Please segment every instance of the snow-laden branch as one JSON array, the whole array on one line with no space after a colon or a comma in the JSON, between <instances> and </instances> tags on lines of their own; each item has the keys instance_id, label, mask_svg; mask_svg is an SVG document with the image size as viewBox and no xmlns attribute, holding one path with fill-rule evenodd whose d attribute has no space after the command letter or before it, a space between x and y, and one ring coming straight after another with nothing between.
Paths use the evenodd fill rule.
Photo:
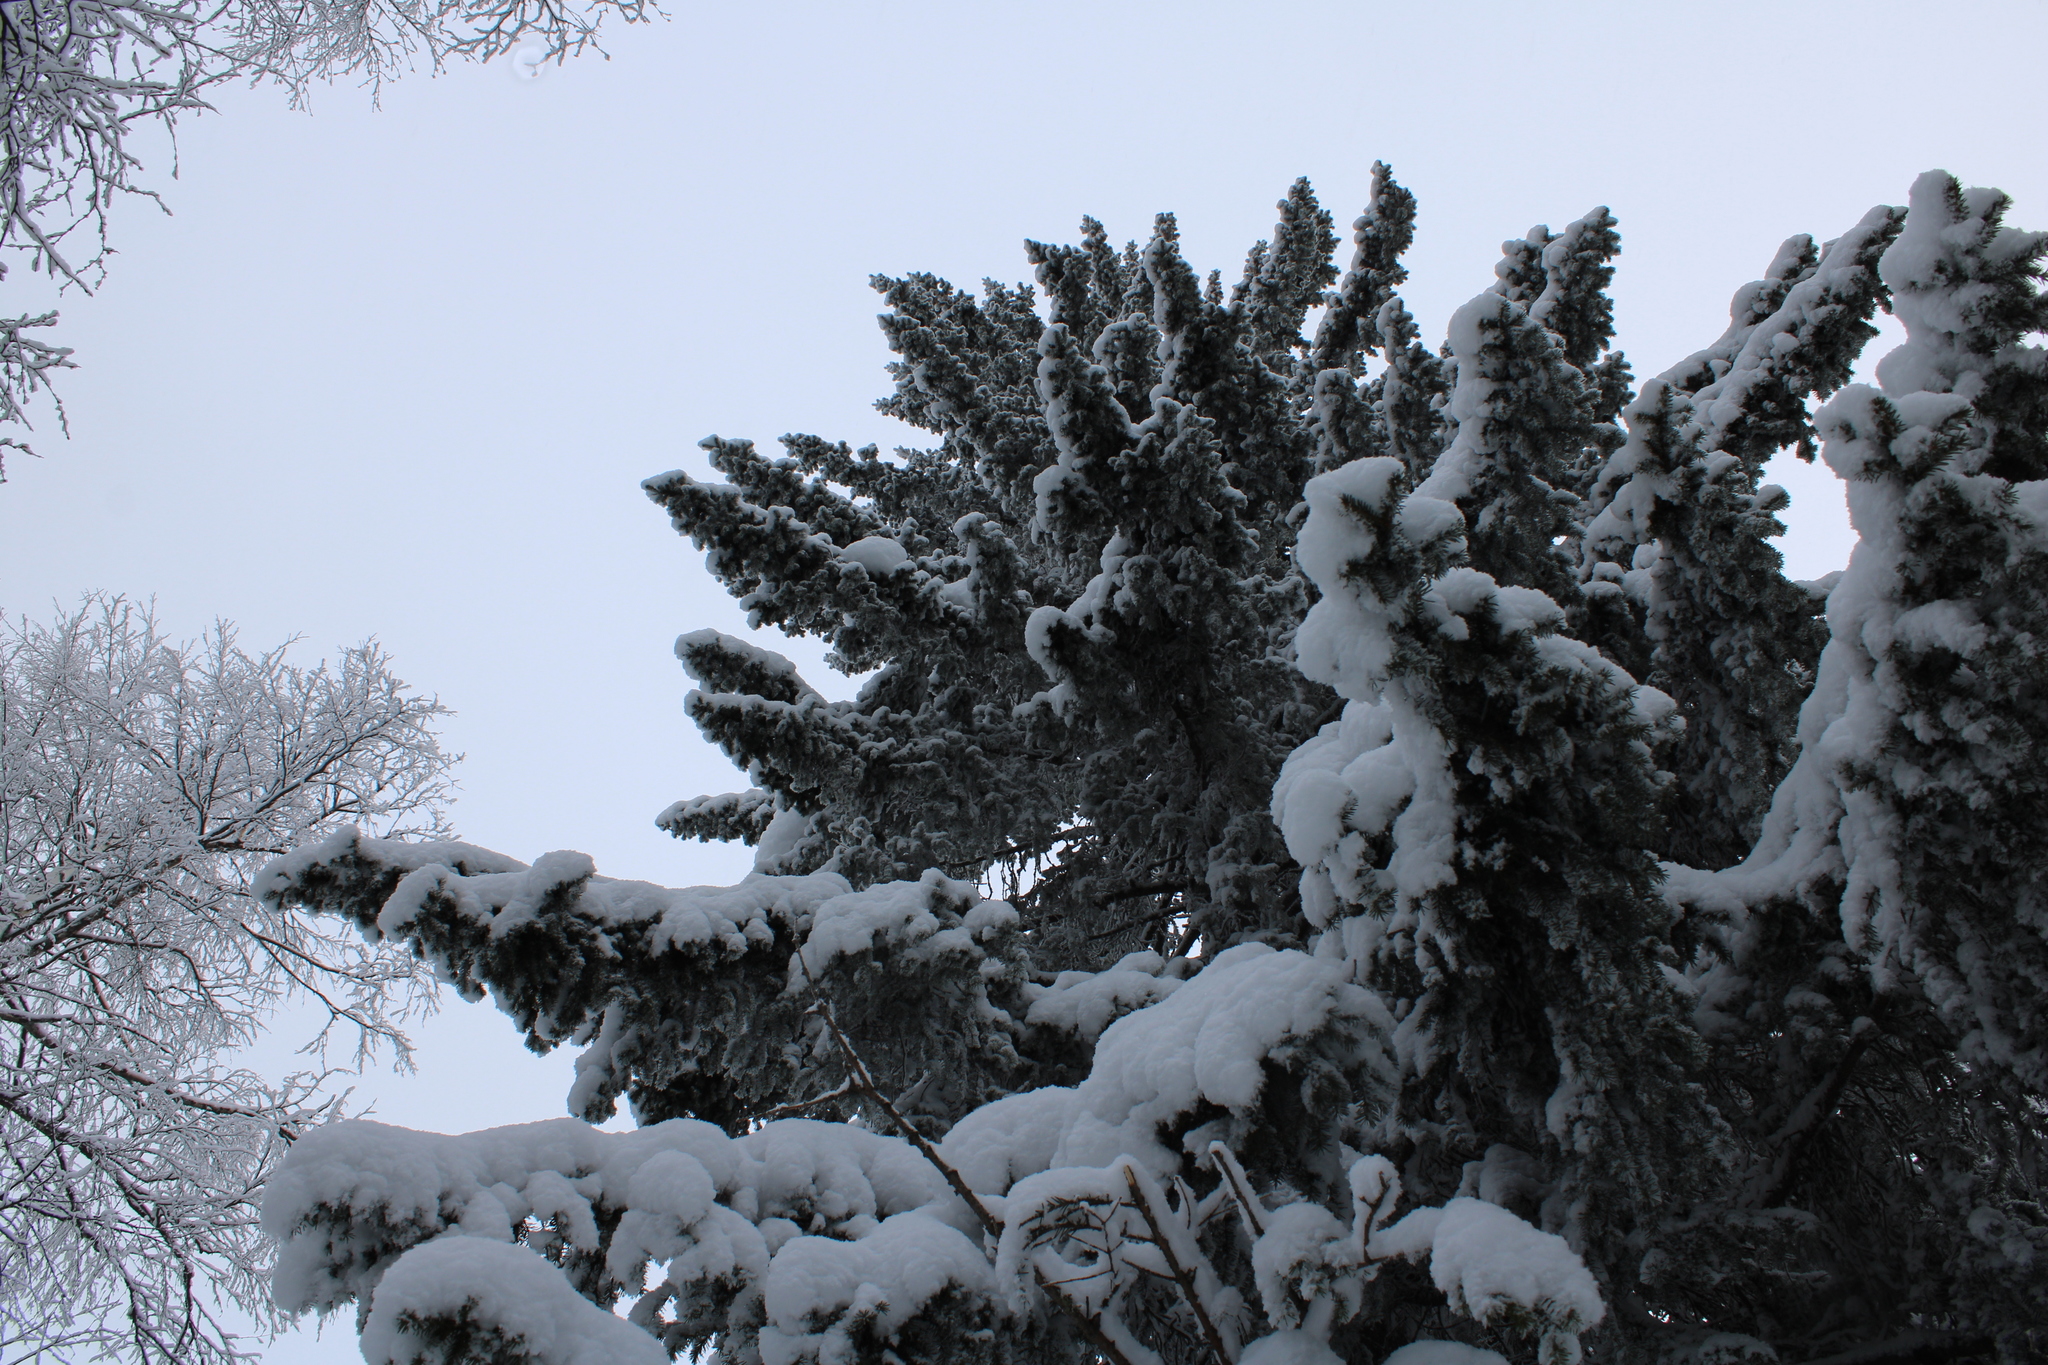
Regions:
<instances>
[{"instance_id":1,"label":"snow-laden branch","mask_svg":"<svg viewBox=\"0 0 2048 1365\"><path fill-rule=\"evenodd\" d=\"M901 1137L802 1119L775 1119L737 1137L685 1118L613 1135L567 1119L446 1138L356 1121L326 1126L298 1142L268 1188L264 1227L283 1243L276 1294L288 1310L369 1303L365 1350L373 1365L407 1361L425 1345L488 1341L497 1361L576 1365L598 1323L565 1294L579 1290L590 1313L630 1300L629 1318L671 1353L716 1339L729 1360L817 1361L977 1332L1078 1333L1111 1359L1142 1365L1159 1357L1139 1340L1144 1313L1183 1319L1219 1365L1237 1360L1256 1323L1230 1267L1271 1262L1275 1235L1306 1256L1293 1231L1308 1211L1337 1228L1322 1206L1296 1202L1256 1213L1276 1229L1234 1252L1212 1215L1244 1185L1242 1170L1199 1199L1181 1173L1192 1133L1230 1129L1188 1121L1207 1112L1250 1116L1263 1098L1266 1059L1311 1046L1385 1059L1385 1013L1330 962L1251 946L1231 950L1174 995L1112 1023L1081 1086L1023 1092L971 1114L935 1145L893 1111ZM1458 1200L1373 1233L1342 1234L1314 1254L1341 1266L1394 1256L1427 1262L1461 1313L1547 1332L1546 1360L1569 1361L1574 1339L1603 1314L1589 1275L1561 1241L1477 1200ZM1399 1195L1377 1157L1360 1164L1353 1188L1374 1177L1376 1201L1360 1198L1360 1229L1384 1223ZM1299 1266L1258 1280L1273 1324L1294 1329L1306 1320L1282 1301L1305 1277ZM858 1089L882 1099L854 1044L821 1009ZM1305 1319L1322 1332L1359 1310L1358 1295L1325 1288L1344 1304ZM637 1360L640 1348L620 1339L617 1358Z\"/></svg>"}]
</instances>

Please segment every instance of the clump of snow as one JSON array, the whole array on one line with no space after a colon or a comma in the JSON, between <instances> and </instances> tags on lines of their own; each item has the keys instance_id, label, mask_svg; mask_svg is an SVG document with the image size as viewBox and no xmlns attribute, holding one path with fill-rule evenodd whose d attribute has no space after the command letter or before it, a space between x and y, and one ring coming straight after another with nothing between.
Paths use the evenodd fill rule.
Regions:
<instances>
[{"instance_id":1,"label":"clump of snow","mask_svg":"<svg viewBox=\"0 0 2048 1365\"><path fill-rule=\"evenodd\" d=\"M1003 1097L968 1113L950 1129L938 1148L942 1158L979 1193L1002 1196L1020 1179L1047 1170L1078 1109L1078 1091L1071 1087L1045 1087Z\"/></svg>"},{"instance_id":2,"label":"clump of snow","mask_svg":"<svg viewBox=\"0 0 2048 1365\"><path fill-rule=\"evenodd\" d=\"M825 900L813 908L809 930L798 952L791 957L787 973L791 992L822 975L835 958L878 950L884 946L933 955L953 948L974 953L969 934L959 927L961 913L981 900L973 884L949 878L935 869L928 869L919 881L883 883Z\"/></svg>"},{"instance_id":3,"label":"clump of snow","mask_svg":"<svg viewBox=\"0 0 2048 1365\"><path fill-rule=\"evenodd\" d=\"M1240 1295L1220 1281L1197 1244L1195 1203L1183 1186L1178 1209L1167 1199L1160 1183L1135 1159L1124 1155L1102 1167L1059 1167L1019 1181L1004 1201L1004 1225L995 1253L995 1278L1015 1314L1031 1311L1034 1285L1057 1286L1063 1307L1089 1316L1113 1340L1130 1336L1119 1309L1140 1277L1179 1279L1183 1295L1213 1323L1234 1320L1243 1310ZM1142 1360L1150 1354L1140 1346L1132 1353Z\"/></svg>"},{"instance_id":4,"label":"clump of snow","mask_svg":"<svg viewBox=\"0 0 2048 1365\"><path fill-rule=\"evenodd\" d=\"M1060 973L1050 985L1028 984L1024 993L1030 1002L1026 1015L1026 1024L1057 1029L1092 1043L1113 1020L1169 996L1181 984L1178 979L1161 975L1166 961L1157 953L1148 950L1129 954L1103 971L1072 971Z\"/></svg>"},{"instance_id":5,"label":"clump of snow","mask_svg":"<svg viewBox=\"0 0 2048 1365\"><path fill-rule=\"evenodd\" d=\"M981 1249L955 1228L921 1212L905 1212L883 1221L872 1233L852 1241L813 1236L795 1237L778 1251L766 1277L762 1301L768 1323L761 1330L759 1346L763 1365L792 1365L800 1361L834 1362L854 1357L854 1333L865 1332L887 1341L916 1313L947 1288L984 1300L993 1298L994 1278Z\"/></svg>"},{"instance_id":6,"label":"clump of snow","mask_svg":"<svg viewBox=\"0 0 2048 1365\"><path fill-rule=\"evenodd\" d=\"M1089 1076L1077 1089L1074 1116L1052 1159L1060 1166L1100 1166L1128 1154L1162 1175L1177 1168L1180 1155L1160 1145L1163 1126L1206 1101L1226 1110L1244 1110L1257 1101L1264 1079L1263 1063L1291 1042L1302 1041L1334 1025L1356 1032L1359 1060L1390 1078L1392 1065L1384 1046L1393 1022L1377 996L1349 982L1346 965L1260 944L1243 944L1223 951L1202 971L1158 1003L1116 1021L1101 1035Z\"/></svg>"},{"instance_id":7,"label":"clump of snow","mask_svg":"<svg viewBox=\"0 0 2048 1365\"><path fill-rule=\"evenodd\" d=\"M1378 543L1373 533L1345 504L1352 503L1372 517L1386 513L1397 481L1405 476L1405 468L1399 460L1382 456L1353 461L1308 480L1303 496L1310 509L1311 521L1305 524L1295 547L1296 562L1317 582L1340 578L1348 564L1371 555ZM1316 520L1317 511L1328 514Z\"/></svg>"},{"instance_id":8,"label":"clump of snow","mask_svg":"<svg viewBox=\"0 0 2048 1365\"><path fill-rule=\"evenodd\" d=\"M1334 1288L1344 1302L1336 1308L1337 1319L1346 1320L1357 1312L1361 1276L1355 1274L1332 1285L1329 1273L1332 1261L1345 1261L1346 1228L1320 1204L1301 1200L1266 1213L1266 1228L1253 1245L1252 1262L1255 1282L1269 1320L1277 1329L1299 1326L1305 1309ZM1330 1255L1334 1245L1340 1255Z\"/></svg>"},{"instance_id":9,"label":"clump of snow","mask_svg":"<svg viewBox=\"0 0 2048 1365\"><path fill-rule=\"evenodd\" d=\"M1295 560L1323 593L1296 633L1296 662L1305 675L1334 687L1341 695L1354 700L1371 700L1392 657L1388 626L1397 605L1384 602L1351 571L1384 550L1377 521L1393 510L1395 528L1406 537L1411 531L1389 505L1405 468L1391 456L1357 460L1310 479L1303 492L1309 512L1296 543ZM1416 527L1434 532L1428 539L1455 534L1464 525L1455 508L1433 503L1416 518Z\"/></svg>"},{"instance_id":10,"label":"clump of snow","mask_svg":"<svg viewBox=\"0 0 2048 1365\"><path fill-rule=\"evenodd\" d=\"M742 663L748 672L773 680L797 696L819 696L800 676L796 664L786 656L743 638L707 628L684 633L675 641L674 652L693 678L706 683L713 670L705 667L707 660L721 656Z\"/></svg>"},{"instance_id":11,"label":"clump of snow","mask_svg":"<svg viewBox=\"0 0 2048 1365\"><path fill-rule=\"evenodd\" d=\"M1292 854L1304 869L1301 882L1305 913L1318 928L1332 923L1340 904L1363 904L1380 891L1408 901L1455 880L1456 820L1455 786L1448 762L1449 746L1426 716L1399 687L1389 687L1376 705L1350 701L1340 719L1301 745L1286 759L1274 788L1272 811ZM1366 856L1367 840L1391 833L1393 848L1384 867L1373 867Z\"/></svg>"},{"instance_id":12,"label":"clump of snow","mask_svg":"<svg viewBox=\"0 0 2048 1365\"><path fill-rule=\"evenodd\" d=\"M342 826L318 841L303 845L267 863L251 881L250 893L261 899L276 900L313 871L339 865L373 864L409 872L437 866L459 876L524 872L528 865L480 847L454 841L416 841L373 838L354 826Z\"/></svg>"},{"instance_id":13,"label":"clump of snow","mask_svg":"<svg viewBox=\"0 0 2048 1365\"><path fill-rule=\"evenodd\" d=\"M685 1282L746 1274L755 1278L765 1271L768 1259L765 1243L752 1223L716 1202L717 1188L701 1161L685 1151L663 1151L646 1160L631 1176L626 1191L626 1212L621 1217L608 1252L608 1267L614 1278L630 1284L648 1260L669 1262L670 1278Z\"/></svg>"},{"instance_id":14,"label":"clump of snow","mask_svg":"<svg viewBox=\"0 0 2048 1365\"><path fill-rule=\"evenodd\" d=\"M764 831L756 849L753 871L765 874L797 847L804 837L809 825L809 818L793 808L786 808L777 811Z\"/></svg>"},{"instance_id":15,"label":"clump of snow","mask_svg":"<svg viewBox=\"0 0 2048 1365\"><path fill-rule=\"evenodd\" d=\"M909 561L910 556L900 541L890 537L877 535L863 538L837 550L837 556L843 561L858 565L872 578L885 578Z\"/></svg>"},{"instance_id":16,"label":"clump of snow","mask_svg":"<svg viewBox=\"0 0 2048 1365\"><path fill-rule=\"evenodd\" d=\"M1487 344L1488 333L1501 333L1511 319L1521 315L1522 308L1491 290L1472 299L1455 311L1446 332L1450 353L1461 361L1456 370L1456 382L1444 410L1456 428L1454 437L1415 490L1416 494L1454 504L1471 496L1494 453L1486 443L1489 425L1486 419L1497 382L1482 372L1476 361Z\"/></svg>"},{"instance_id":17,"label":"clump of snow","mask_svg":"<svg viewBox=\"0 0 2048 1365\"><path fill-rule=\"evenodd\" d=\"M1541 1230L1494 1204L1459 1196L1447 1202L1435 1227L1430 1250L1430 1275L1454 1310L1485 1323L1511 1308L1533 1313L1557 1330L1580 1333L1600 1323L1606 1312L1594 1278L1563 1238Z\"/></svg>"},{"instance_id":18,"label":"clump of snow","mask_svg":"<svg viewBox=\"0 0 2048 1365\"><path fill-rule=\"evenodd\" d=\"M1100 1168L1127 1155L1161 1176L1177 1169L1183 1155L1164 1146L1160 1135L1174 1120L1205 1103L1238 1112L1256 1103L1264 1080L1263 1062L1330 1029L1341 1031L1369 1073L1392 1078L1385 1040L1393 1022L1377 996L1351 983L1343 963L1245 943L1223 951L1195 976L1147 1006L1114 1021L1099 1035L1089 1076L1077 1087L1047 1087L1007 1097L965 1116L947 1135L938 1150L976 1189L1002 1194L1016 1182L1053 1167Z\"/></svg>"},{"instance_id":19,"label":"clump of snow","mask_svg":"<svg viewBox=\"0 0 2048 1365\"><path fill-rule=\"evenodd\" d=\"M1332 1351L1326 1340L1304 1330L1291 1328L1273 1332L1246 1345L1237 1365L1341 1365L1341 1358Z\"/></svg>"},{"instance_id":20,"label":"clump of snow","mask_svg":"<svg viewBox=\"0 0 2048 1365\"><path fill-rule=\"evenodd\" d=\"M425 1355L408 1324L463 1316L481 1328L494 1329L505 1338L497 1359L505 1365L667 1365L668 1353L652 1336L577 1294L555 1266L526 1248L470 1236L450 1235L414 1247L392 1264L380 1285L359 1343L367 1365L413 1365Z\"/></svg>"},{"instance_id":21,"label":"clump of snow","mask_svg":"<svg viewBox=\"0 0 2048 1365\"><path fill-rule=\"evenodd\" d=\"M576 1120L562 1119L446 1137L363 1121L347 1121L315 1129L296 1143L265 1189L264 1230L281 1245L273 1293L286 1311L329 1307L371 1291L395 1255L452 1227L508 1243L528 1217L551 1217L569 1244L595 1251L599 1210L623 1216L611 1250L614 1274L630 1285L634 1249L654 1257L701 1250L679 1268L691 1277L744 1270L758 1260L750 1225L776 1217L795 1217L804 1231L856 1236L900 1212L956 1203L942 1176L908 1143L842 1124L780 1119L738 1139L696 1120L672 1120L627 1133L608 1133Z\"/></svg>"},{"instance_id":22,"label":"clump of snow","mask_svg":"<svg viewBox=\"0 0 2048 1365\"><path fill-rule=\"evenodd\" d=\"M1590 1272L1562 1238L1540 1230L1495 1204L1459 1196L1440 1207L1421 1206L1390 1225L1387 1220L1400 1197L1400 1181L1390 1161L1376 1155L1360 1158L1352 1166L1353 1221L1349 1231L1322 1205L1303 1200L1269 1211L1252 1251L1253 1270L1269 1322L1281 1329L1301 1327L1325 1339L1331 1323L1346 1321L1359 1311L1364 1286L1383 1262L1396 1258L1428 1263L1431 1277L1453 1311L1484 1324L1542 1327L1541 1355L1547 1365L1577 1361L1579 1335L1601 1321L1606 1310Z\"/></svg>"},{"instance_id":23,"label":"clump of snow","mask_svg":"<svg viewBox=\"0 0 2048 1365\"><path fill-rule=\"evenodd\" d=\"M602 930L645 930L649 952L696 951L735 957L774 940L776 924L805 924L819 905L851 890L846 879L831 871L791 877L754 875L732 886L672 888L596 875L588 855L568 851L547 854L531 866L462 843L380 840L347 829L270 862L255 879L256 893L273 899L318 879L374 870L404 871L375 921L378 933L395 933L418 918L432 904L447 904L457 913L490 924L494 937L554 906L570 909Z\"/></svg>"},{"instance_id":24,"label":"clump of snow","mask_svg":"<svg viewBox=\"0 0 2048 1365\"><path fill-rule=\"evenodd\" d=\"M1564 611L1544 592L1526 587L1498 584L1489 574L1464 566L1450 569L1433 581L1421 600L1438 622L1440 633L1461 641L1470 637L1469 620L1490 619L1503 636L1555 629L1564 622Z\"/></svg>"}]
</instances>

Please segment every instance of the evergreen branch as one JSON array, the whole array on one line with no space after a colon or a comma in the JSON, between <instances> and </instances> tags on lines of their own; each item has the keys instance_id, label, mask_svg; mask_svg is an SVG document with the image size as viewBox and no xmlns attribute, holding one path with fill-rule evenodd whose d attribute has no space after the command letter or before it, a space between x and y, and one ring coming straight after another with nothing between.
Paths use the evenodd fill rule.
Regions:
<instances>
[{"instance_id":1,"label":"evergreen branch","mask_svg":"<svg viewBox=\"0 0 2048 1365\"><path fill-rule=\"evenodd\" d=\"M1000 1236L1001 1224L962 1177L938 1152L935 1146L911 1124L881 1091L862 1059L837 1023L829 1002L820 1001L806 1012L818 1016L831 1034L848 1066L850 1076L847 1085L874 1103L900 1132L941 1174L974 1213L989 1236Z\"/></svg>"},{"instance_id":2,"label":"evergreen branch","mask_svg":"<svg viewBox=\"0 0 2048 1365\"><path fill-rule=\"evenodd\" d=\"M1139 927L1156 923L1177 913L1173 901L1158 909L1103 930L1087 935L1083 941L1092 942L1118 935ZM1172 892L1176 893L1200 889L1201 883L1185 882L1168 882L1133 889L1103 898L1103 904L1145 896Z\"/></svg>"},{"instance_id":3,"label":"evergreen branch","mask_svg":"<svg viewBox=\"0 0 2048 1365\"><path fill-rule=\"evenodd\" d=\"M904 1138L931 1163L976 1216L988 1237L999 1239L1003 1226L959 1173L882 1093L853 1045L840 1028L828 1002L821 1001L809 1010L823 1021L841 1052L851 1073L848 1084L876 1104ZM1135 1365L1099 1324L1061 1285L1051 1280L1034 1264L1034 1278L1081 1328L1085 1337L1115 1365Z\"/></svg>"},{"instance_id":4,"label":"evergreen branch","mask_svg":"<svg viewBox=\"0 0 2048 1365\"><path fill-rule=\"evenodd\" d=\"M1882 1031L1871 1021L1863 1020L1869 1026L1856 1031L1850 1045L1820 1085L1807 1095L1772 1140L1777 1149L1767 1174L1760 1172L1745 1203L1752 1208L1773 1208L1783 1199L1797 1171L1798 1160L1820 1129L1839 1108L1841 1096L1858 1062Z\"/></svg>"},{"instance_id":5,"label":"evergreen branch","mask_svg":"<svg viewBox=\"0 0 2048 1365\"><path fill-rule=\"evenodd\" d=\"M765 1111L759 1116L763 1122L800 1115L819 1106L854 1094L863 1093L851 1080L810 1099L782 1104Z\"/></svg>"},{"instance_id":6,"label":"evergreen branch","mask_svg":"<svg viewBox=\"0 0 2048 1365\"><path fill-rule=\"evenodd\" d=\"M1062 1282L1051 1279L1034 1263L1033 1267L1034 1279L1055 1301L1066 1315L1080 1326L1084 1337L1114 1365L1136 1365L1101 1326L1097 1316L1088 1312L1067 1290Z\"/></svg>"},{"instance_id":7,"label":"evergreen branch","mask_svg":"<svg viewBox=\"0 0 2048 1365\"><path fill-rule=\"evenodd\" d=\"M940 868L950 873L958 869L970 869L987 865L1009 857L1043 854L1057 844L1095 833L1093 825L1074 827L1059 831L1043 840L1028 844L1012 843L992 852L939 863Z\"/></svg>"}]
</instances>

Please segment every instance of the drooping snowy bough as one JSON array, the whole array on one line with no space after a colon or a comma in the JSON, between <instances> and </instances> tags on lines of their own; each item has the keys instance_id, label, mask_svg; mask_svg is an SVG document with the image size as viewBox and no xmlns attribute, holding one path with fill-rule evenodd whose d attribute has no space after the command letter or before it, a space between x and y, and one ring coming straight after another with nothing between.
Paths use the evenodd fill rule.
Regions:
<instances>
[{"instance_id":1,"label":"drooping snowy bough","mask_svg":"<svg viewBox=\"0 0 2048 1365\"><path fill-rule=\"evenodd\" d=\"M1154 1319L1231 1360L1274 1327L1323 1340L1333 1323L1354 1317L1383 1262L1416 1262L1472 1321L1539 1330L1546 1359L1576 1360L1576 1337L1605 1312L1592 1278L1563 1240L1475 1198L1415 1210L1390 1226L1401 1183L1384 1157L1358 1157L1336 1174L1355 1194L1348 1226L1315 1201L1261 1201L1229 1146L1258 1111L1267 1066L1300 1050L1378 1078L1382 1104L1395 1079L1385 1008L1333 961L1250 943L1229 949L1157 1005L1123 1017L1102 1032L1089 1076L1078 1086L1029 1090L976 1110L933 1148L845 1123L776 1118L737 1138L697 1119L674 1119L619 1135L566 1119L458 1136L434 1136L362 1121L330 1125L302 1140L266 1198L266 1225L284 1246L276 1292L292 1310L362 1302L367 1360L664 1361L668 1353L715 1337L725 1358L827 1362L882 1354L920 1360L986 1353L992 1340L1136 1362L1160 1358L1134 1331L1132 1316ZM1216 1223L1242 1231L1257 1277L1251 1304L1210 1261ZM1199 1197L1180 1171L1190 1157L1213 1177ZM597 1306L623 1297L631 1306L624 1320Z\"/></svg>"},{"instance_id":2,"label":"drooping snowy bough","mask_svg":"<svg viewBox=\"0 0 2048 1365\"><path fill-rule=\"evenodd\" d=\"M1796 236L1734 301L1728 333L1636 390L1610 335L1615 222L1606 212L1507 242L1494 287L1457 312L1441 356L1422 347L1398 294L1415 202L1382 168L1341 279L1329 217L1298 184L1230 294L1185 264L1169 217L1145 246L1029 244L1049 319L1024 287L970 297L927 275L882 281L898 389L882 406L939 441L895 460L800 436L774 459L741 442L705 442L723 484L671 472L646 485L759 623L822 636L867 683L854 701L828 702L774 652L709 631L680 639L691 713L755 784L663 812L675 834L757 844L756 873L735 887L671 890L601 878L581 854L551 853L530 867L478 849L339 836L274 864L267 893L408 942L470 998L488 991L537 1047L582 1046L571 1112L595 1122L628 1097L640 1129L607 1135L572 1119L451 1138L340 1124L300 1141L265 1203L288 1308L357 1307L372 1362L660 1360L712 1344L732 1365L946 1360L1256 1365L2039 1359L2048 1250L2047 772L2048 365L2038 284L2048 239L2003 226L2004 198L1933 174L1829 244ZM1764 462L1792 446L1847 478L1861 545L1838 581L1785 580ZM1844 385L1881 306L1909 332L1870 387Z\"/></svg>"}]
</instances>

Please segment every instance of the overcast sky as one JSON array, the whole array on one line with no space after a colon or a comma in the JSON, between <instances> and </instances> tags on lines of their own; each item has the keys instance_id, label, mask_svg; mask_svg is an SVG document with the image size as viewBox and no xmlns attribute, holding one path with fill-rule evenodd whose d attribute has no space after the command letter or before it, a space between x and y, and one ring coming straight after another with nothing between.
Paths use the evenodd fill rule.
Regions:
<instances>
[{"instance_id":1,"label":"overcast sky","mask_svg":"<svg viewBox=\"0 0 2048 1365\"><path fill-rule=\"evenodd\" d=\"M701 468L697 439L804 431L887 447L918 438L870 409L887 386L870 273L926 269L960 282L1029 279L1022 239L1072 240L1082 213L1141 239L1159 209L1177 212L1190 261L1234 277L1292 179L1306 173L1346 234L1381 157L1421 201L1408 302L1433 339L1454 307L1489 284L1501 239L1610 204L1626 241L1614 290L1622 340L1639 374L1653 373L1720 334L1729 298L1794 231L1832 238L1931 166L2013 193L2020 226L2048 226L2043 3L1496 4L778 3L754 0L609 34L610 61L587 57L523 83L501 65L397 82L376 111L357 89L323 90L307 117L270 90L230 90L182 129L174 183L168 153L151 158L172 217L139 200L116 207L112 273L98 296L63 302L72 439L41 422L39 461L14 455L0 497L0 609L42 615L92 589L152 597L174 631L234 619L251 646L301 635L303 661L374 634L405 677L456 709L447 739L467 755L455 820L465 838L528 860L555 847L592 852L601 871L680 885L736 879L744 853L669 840L651 820L672 799L746 785L683 717L677 633L744 623L636 484L670 467ZM489 1007L452 1006L425 1029L417 1077L366 1076L360 1091L390 1121L450 1131L562 1114L568 1059L532 1060ZM1793 490L1787 554L1797 577L1841 567L1850 541L1832 478L1785 458L1772 475ZM345 1320L319 1341L287 1337L267 1358L288 1364L358 1360ZM791 650L828 691L815 648Z\"/></svg>"}]
</instances>

